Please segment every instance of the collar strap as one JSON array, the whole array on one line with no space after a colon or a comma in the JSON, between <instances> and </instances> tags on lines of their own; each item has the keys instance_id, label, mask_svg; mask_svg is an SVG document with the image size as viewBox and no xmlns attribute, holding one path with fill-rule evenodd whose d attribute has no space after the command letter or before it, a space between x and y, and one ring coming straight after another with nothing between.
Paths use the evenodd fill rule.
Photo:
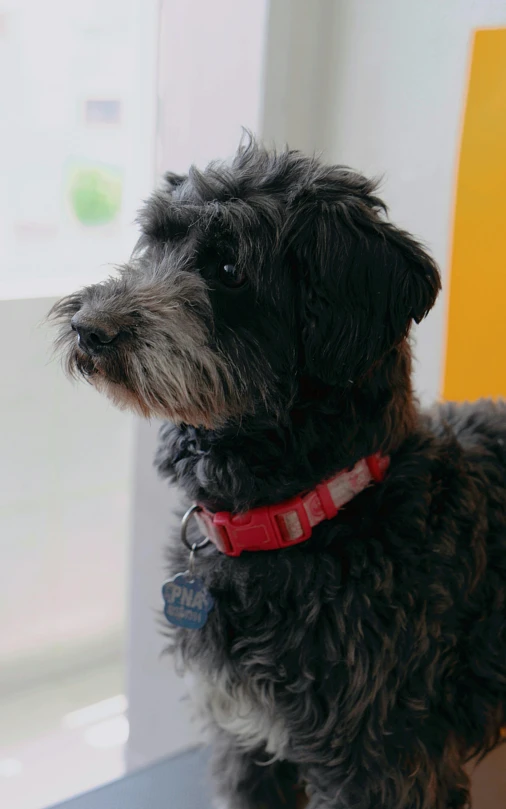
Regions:
<instances>
[{"instance_id":1,"label":"collar strap","mask_svg":"<svg viewBox=\"0 0 506 809\"><path fill-rule=\"evenodd\" d=\"M370 484L384 479L390 460L387 456L375 454L357 462L352 469L344 470L307 493L297 496L278 504L254 508L242 514L234 514L230 512L213 512L201 506L194 514L202 532L221 552L229 556L237 557L244 551L275 550L303 542L310 537L315 526L336 516L341 507L350 501Z\"/></svg>"}]
</instances>

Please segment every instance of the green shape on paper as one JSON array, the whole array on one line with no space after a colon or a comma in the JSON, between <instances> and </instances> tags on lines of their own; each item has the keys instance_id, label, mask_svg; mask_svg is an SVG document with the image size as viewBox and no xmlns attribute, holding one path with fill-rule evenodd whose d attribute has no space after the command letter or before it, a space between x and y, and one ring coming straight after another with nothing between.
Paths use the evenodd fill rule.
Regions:
<instances>
[{"instance_id":1,"label":"green shape on paper","mask_svg":"<svg viewBox=\"0 0 506 809\"><path fill-rule=\"evenodd\" d=\"M122 182L120 172L112 169L104 168L81 168L74 172L70 182L70 199L75 215L83 225L102 225L111 222L116 216L121 208L122 192Z\"/></svg>"}]
</instances>

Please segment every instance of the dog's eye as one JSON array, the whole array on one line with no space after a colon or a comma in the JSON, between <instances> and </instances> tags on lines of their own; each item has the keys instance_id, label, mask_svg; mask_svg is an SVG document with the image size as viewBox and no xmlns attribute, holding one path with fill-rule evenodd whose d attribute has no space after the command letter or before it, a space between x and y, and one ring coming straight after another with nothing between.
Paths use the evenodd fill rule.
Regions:
<instances>
[{"instance_id":1,"label":"dog's eye","mask_svg":"<svg viewBox=\"0 0 506 809\"><path fill-rule=\"evenodd\" d=\"M224 264L219 268L218 275L219 279L222 284L230 288L237 288L241 286L246 282L246 274L232 264Z\"/></svg>"}]
</instances>

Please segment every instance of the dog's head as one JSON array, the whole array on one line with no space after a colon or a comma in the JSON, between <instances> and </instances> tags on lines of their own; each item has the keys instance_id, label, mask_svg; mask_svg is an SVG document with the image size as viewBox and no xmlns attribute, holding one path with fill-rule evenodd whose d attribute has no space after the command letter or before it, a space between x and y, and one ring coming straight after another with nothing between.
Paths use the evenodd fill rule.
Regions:
<instances>
[{"instance_id":1,"label":"dog's head","mask_svg":"<svg viewBox=\"0 0 506 809\"><path fill-rule=\"evenodd\" d=\"M115 277L61 300L52 312L62 325L59 338L69 372L83 375L118 404L178 422L214 427L259 411L273 415L288 411L297 401L303 387L346 388L363 382L406 338L412 321L420 321L432 307L441 283L436 266L414 239L385 220L385 205L375 195L374 183L343 167L330 167L297 152L269 153L252 142L240 149L231 164L212 163L203 173L192 167L187 177L168 174L139 215L142 234L129 264Z\"/></svg>"}]
</instances>

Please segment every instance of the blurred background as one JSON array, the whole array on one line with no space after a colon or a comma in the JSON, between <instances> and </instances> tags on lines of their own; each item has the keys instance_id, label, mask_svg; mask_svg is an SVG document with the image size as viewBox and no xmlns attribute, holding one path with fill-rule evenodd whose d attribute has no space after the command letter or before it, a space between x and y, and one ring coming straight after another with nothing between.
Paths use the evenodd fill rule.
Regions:
<instances>
[{"instance_id":1,"label":"blurred background","mask_svg":"<svg viewBox=\"0 0 506 809\"><path fill-rule=\"evenodd\" d=\"M177 171L234 153L244 125L270 144L323 152L325 158L382 178L382 191L393 220L425 241L442 268L446 288L434 312L416 332L416 388L424 404L444 395L457 399L506 394L506 367L496 359L506 340L504 239L506 163L506 0L211 0L0 0L0 344L3 348L0 390L0 806L10 809L39 809L196 743L197 735L188 718L183 685L164 656L156 622L166 540L174 495L157 481L151 465L157 427L116 411L86 385L69 384L51 355L51 331L43 321L55 298L107 275L113 265L126 260L136 239L135 212L165 168Z\"/></svg>"}]
</instances>

